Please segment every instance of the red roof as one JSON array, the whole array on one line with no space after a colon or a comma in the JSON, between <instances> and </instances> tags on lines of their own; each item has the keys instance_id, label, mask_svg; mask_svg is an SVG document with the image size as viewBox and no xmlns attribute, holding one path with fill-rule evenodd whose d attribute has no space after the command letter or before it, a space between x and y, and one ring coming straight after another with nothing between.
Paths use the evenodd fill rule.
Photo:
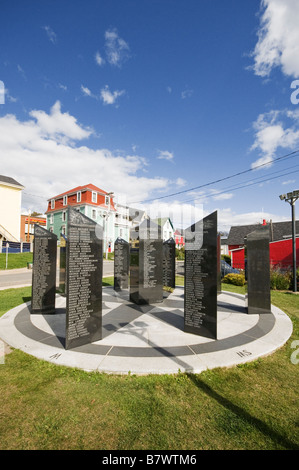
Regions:
<instances>
[{"instance_id":1,"label":"red roof","mask_svg":"<svg viewBox=\"0 0 299 470\"><path fill-rule=\"evenodd\" d=\"M99 192L103 194L108 194L107 192L101 189L90 183L90 184L85 185L83 186L79 186L60 194L53 197L47 200L49 201L52 199L60 198L61 197L65 195L67 195L71 193L75 193L79 191L83 191L84 190L89 189L93 191Z\"/></svg>"}]
</instances>

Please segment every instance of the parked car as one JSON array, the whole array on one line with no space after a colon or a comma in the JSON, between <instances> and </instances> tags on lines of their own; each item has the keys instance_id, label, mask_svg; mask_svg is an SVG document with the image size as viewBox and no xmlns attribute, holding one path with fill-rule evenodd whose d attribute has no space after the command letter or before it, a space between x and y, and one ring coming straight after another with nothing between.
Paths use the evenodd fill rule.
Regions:
<instances>
[{"instance_id":1,"label":"parked car","mask_svg":"<svg viewBox=\"0 0 299 470\"><path fill-rule=\"evenodd\" d=\"M240 270L236 269L237 268L232 268L225 260L221 260L221 278L223 278L226 274L233 273L240 274Z\"/></svg>"}]
</instances>

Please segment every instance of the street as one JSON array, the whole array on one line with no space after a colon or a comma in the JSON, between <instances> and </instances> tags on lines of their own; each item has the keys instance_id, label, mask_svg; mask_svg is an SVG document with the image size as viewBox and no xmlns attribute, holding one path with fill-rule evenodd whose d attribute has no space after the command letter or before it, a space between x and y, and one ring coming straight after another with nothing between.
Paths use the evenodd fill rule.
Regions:
<instances>
[{"instance_id":1,"label":"street","mask_svg":"<svg viewBox=\"0 0 299 470\"><path fill-rule=\"evenodd\" d=\"M0 270L0 290L14 287L18 287L27 286L31 285L32 279L32 269L22 268L21 269L5 270ZM114 275L114 261L103 260L103 277L108 277ZM57 273L59 276L59 271Z\"/></svg>"}]
</instances>

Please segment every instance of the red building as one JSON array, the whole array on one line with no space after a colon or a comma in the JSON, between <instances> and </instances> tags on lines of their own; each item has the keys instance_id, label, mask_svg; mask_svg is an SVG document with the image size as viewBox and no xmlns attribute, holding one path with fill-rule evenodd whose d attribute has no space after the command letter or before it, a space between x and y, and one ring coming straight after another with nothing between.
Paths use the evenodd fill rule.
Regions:
<instances>
[{"instance_id":1,"label":"red building","mask_svg":"<svg viewBox=\"0 0 299 470\"><path fill-rule=\"evenodd\" d=\"M46 214L59 210L64 210L66 206L81 206L85 204L97 206L109 207L107 206L110 205L110 210L115 210L113 198L108 193L92 184L89 184L84 186L79 186L70 190L60 194L48 200L48 208Z\"/></svg>"},{"instance_id":2,"label":"red building","mask_svg":"<svg viewBox=\"0 0 299 470\"><path fill-rule=\"evenodd\" d=\"M126 225L121 223L123 220L119 221L118 214L115 207L114 197L112 192L108 193L92 184L88 184L83 186L78 186L72 189L57 195L48 200L48 207L46 212L47 220L47 229L56 235L59 240L61 235L67 235L67 222L68 206L74 208L103 227L103 233L104 251L107 253L113 250L114 242L117 237L122 235L122 238L128 238L126 231Z\"/></svg>"},{"instance_id":3,"label":"red building","mask_svg":"<svg viewBox=\"0 0 299 470\"><path fill-rule=\"evenodd\" d=\"M32 242L34 238L34 225L37 224L45 227L46 229L46 217L35 216L27 215L21 215L20 234L20 241L23 242Z\"/></svg>"},{"instance_id":4,"label":"red building","mask_svg":"<svg viewBox=\"0 0 299 470\"><path fill-rule=\"evenodd\" d=\"M180 249L180 248L184 247L185 243L184 240L184 236L177 228L176 231L174 233L174 237L176 248Z\"/></svg>"},{"instance_id":5,"label":"red building","mask_svg":"<svg viewBox=\"0 0 299 470\"><path fill-rule=\"evenodd\" d=\"M279 222L266 224L265 220L262 225L268 225L270 240L269 247L270 265L273 267L278 267L283 269L287 269L293 265L292 236L292 222ZM232 267L239 269L245 269L245 243L247 235L255 230L261 225L257 224L254 225L248 225L231 227L228 239L229 254L231 255ZM296 256L297 266L299 266L299 221L296 221Z\"/></svg>"}]
</instances>

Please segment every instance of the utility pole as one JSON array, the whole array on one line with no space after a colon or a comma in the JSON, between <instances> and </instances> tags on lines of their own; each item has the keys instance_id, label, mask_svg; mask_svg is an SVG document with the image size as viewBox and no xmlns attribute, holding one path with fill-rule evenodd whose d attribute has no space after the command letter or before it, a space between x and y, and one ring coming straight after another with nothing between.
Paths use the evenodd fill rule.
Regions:
<instances>
[{"instance_id":1,"label":"utility pole","mask_svg":"<svg viewBox=\"0 0 299 470\"><path fill-rule=\"evenodd\" d=\"M106 244L105 257L107 260L108 256L108 220L110 215L111 203L111 195L115 193L111 192L107 194L109 198L108 207L108 209L106 219L106 238Z\"/></svg>"},{"instance_id":2,"label":"utility pole","mask_svg":"<svg viewBox=\"0 0 299 470\"><path fill-rule=\"evenodd\" d=\"M296 264L296 229L295 208L295 203L299 197L299 190L295 190L295 191L287 193L288 194L283 194L279 196L281 200L285 200L285 202L287 202L291 205L292 217L292 240L293 262L293 292L297 292L297 285Z\"/></svg>"}]
</instances>

